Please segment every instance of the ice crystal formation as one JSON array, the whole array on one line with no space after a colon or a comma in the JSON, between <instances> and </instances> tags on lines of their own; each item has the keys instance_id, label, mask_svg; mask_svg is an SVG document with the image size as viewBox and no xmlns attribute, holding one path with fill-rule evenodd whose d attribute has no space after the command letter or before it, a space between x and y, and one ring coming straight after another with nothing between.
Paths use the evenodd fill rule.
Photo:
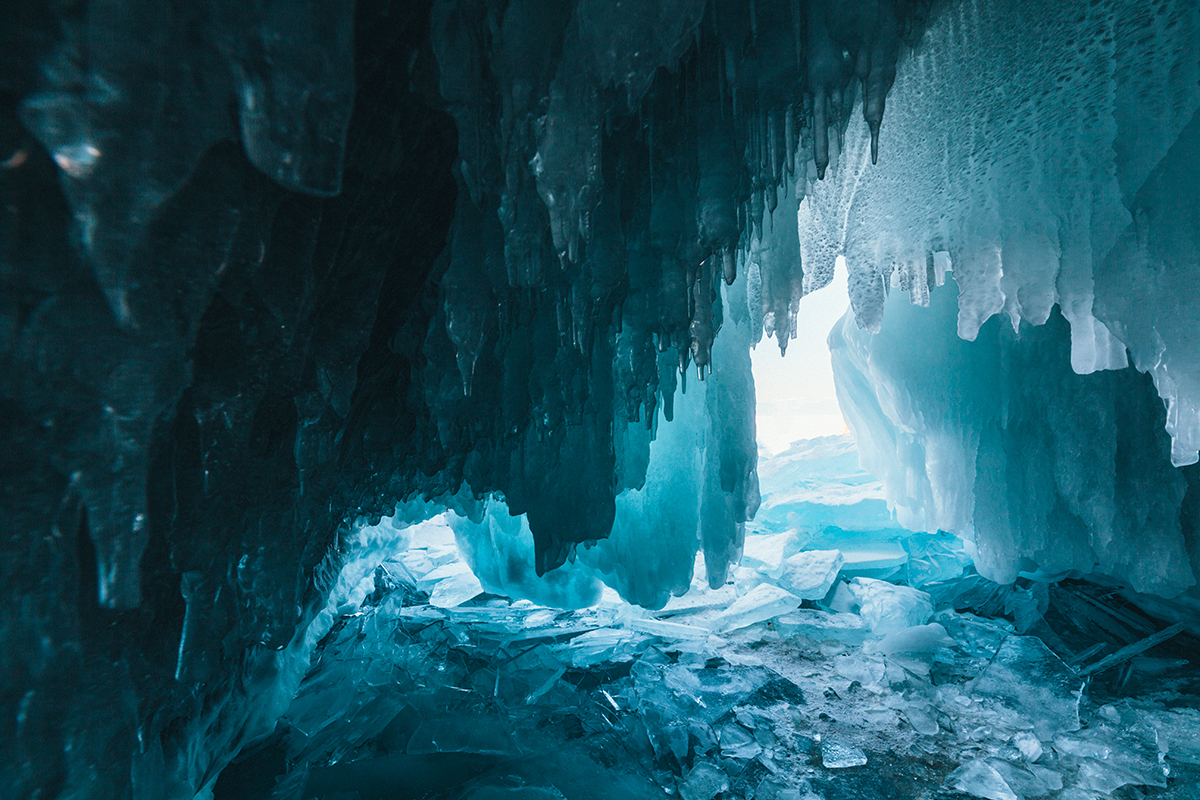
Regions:
<instances>
[{"instance_id":1,"label":"ice crystal formation","mask_svg":"<svg viewBox=\"0 0 1200 800\"><path fill-rule=\"evenodd\" d=\"M652 780L689 800L755 795L688 737L748 762L774 746L759 712L715 711L691 682L692 706L664 706L668 683L713 680L780 703L792 696L735 649L727 673L677 671L641 646L760 626L864 644L863 624L888 647L993 659L972 681L1033 658L1055 676L1054 699L1075 709L1074 673L1023 624L1051 606L1011 599L1020 581L1095 578L1128 588L1149 608L1195 607L1200 545L1200 9L1193 0L389 0L50 3L37 0L6 7L0 31L0 513L4 521L0 680L0 793L16 797L188 797L211 790L230 761L284 726L311 723L302 703L353 658L347 625L388 625L426 656L485 638L481 657L502 659L485 611L456 643L420 632L407 608L455 608L486 593L557 608L640 606L626 627L575 620L578 644L525 658L515 695L539 703L566 673L638 655L612 711L648 736ZM759 486L749 348L792 342L801 297L827 285L844 258L853 310L830 336L841 404L879 491L799 492L809 457L778 467L794 485ZM1024 767L997 750L961 764L945 784L988 797L1116 789L1087 748L1135 746L1096 727L1023 735ZM1022 620L1008 644L975 650L961 620L908 593L972 564ZM432 564L363 598L360 585L438 513L449 513L462 562ZM401 716L390 694L371 723L337 744L294 732L286 758L335 761ZM873 744L815 738L805 752L831 770L859 768ZM911 726L929 731L965 712L948 695L904 700ZM649 613L733 586L725 608L694 625ZM881 655L858 653L843 664L851 682L889 692ZM1142 738L1126 772L1159 786L1162 767ZM665 721L698 705L715 715L689 734ZM307 780L289 772L275 791L301 797ZM1066 767L1032 767L1052 740ZM352 671L365 699L385 679ZM1123 647L1159 634L1130 622ZM501 628L539 612L505 607ZM835 617L804 622L818 600ZM1160 718L1122 707L1120 720Z\"/></svg>"}]
</instances>

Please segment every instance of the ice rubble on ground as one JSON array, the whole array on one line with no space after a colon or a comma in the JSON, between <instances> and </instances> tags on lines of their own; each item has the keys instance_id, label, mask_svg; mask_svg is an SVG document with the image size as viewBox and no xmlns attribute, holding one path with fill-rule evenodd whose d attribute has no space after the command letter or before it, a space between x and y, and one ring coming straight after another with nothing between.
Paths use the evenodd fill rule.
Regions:
<instances>
[{"instance_id":1,"label":"ice rubble on ground","mask_svg":"<svg viewBox=\"0 0 1200 800\"><path fill-rule=\"evenodd\" d=\"M917 794L947 786L969 796L999 800L1053 797L1100 800L1125 787L1179 787L1177 770L1200 762L1192 710L1164 707L1162 700L1131 698L1097 708L1082 690L1086 682L1036 637L1016 634L1010 622L953 611L952 604L980 594L970 574L932 586L940 596L959 599L932 612L930 594L899 584L853 577L855 604L849 613L834 613L818 604L803 608L770 578L746 587L736 578L713 590L699 556L689 593L654 611L632 606L607 589L595 606L564 611L483 591L453 607L438 607L428 602L440 587L460 580L452 527L440 516L408 530L409 549L394 552L341 603L342 612L321 641L277 735L290 770L277 776L273 800L342 794L366 798L390 780L417 781L430 798L559 797L576 800L661 797L664 791L692 800L818 800L890 791ZM896 622L896 630L873 632L864 616Z\"/></svg>"}]
</instances>

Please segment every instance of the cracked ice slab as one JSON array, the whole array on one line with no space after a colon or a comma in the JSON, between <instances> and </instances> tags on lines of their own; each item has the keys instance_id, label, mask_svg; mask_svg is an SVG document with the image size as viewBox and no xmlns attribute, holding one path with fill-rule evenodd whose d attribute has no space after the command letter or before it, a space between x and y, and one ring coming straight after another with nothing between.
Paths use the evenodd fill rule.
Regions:
<instances>
[{"instance_id":1,"label":"cracked ice slab","mask_svg":"<svg viewBox=\"0 0 1200 800\"><path fill-rule=\"evenodd\" d=\"M739 598L725 610L716 616L712 621L713 630L726 632L745 627L780 616L796 609L802 602L800 598L778 586L764 583L755 587L745 595Z\"/></svg>"},{"instance_id":2,"label":"cracked ice slab","mask_svg":"<svg viewBox=\"0 0 1200 800\"><path fill-rule=\"evenodd\" d=\"M985 671L968 686L969 690L976 695L996 700L1026 718L1041 739L1049 740L1058 732L1080 730L1079 707L1085 682L1037 637L1012 635L1005 639Z\"/></svg>"}]
</instances>

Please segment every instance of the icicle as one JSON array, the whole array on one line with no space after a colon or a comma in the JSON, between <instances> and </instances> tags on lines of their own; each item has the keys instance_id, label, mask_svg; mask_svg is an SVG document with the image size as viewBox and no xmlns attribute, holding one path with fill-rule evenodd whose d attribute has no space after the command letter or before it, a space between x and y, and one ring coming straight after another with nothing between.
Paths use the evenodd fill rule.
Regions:
<instances>
[{"instance_id":1,"label":"icicle","mask_svg":"<svg viewBox=\"0 0 1200 800\"><path fill-rule=\"evenodd\" d=\"M791 8L796 64L797 68L802 68L804 64L803 51L802 18L803 13L800 6L801 0L792 0Z\"/></svg>"},{"instance_id":2,"label":"icicle","mask_svg":"<svg viewBox=\"0 0 1200 800\"><path fill-rule=\"evenodd\" d=\"M737 273L736 252L733 247L728 247L722 251L721 255L722 259L723 275L726 285L731 285L736 281Z\"/></svg>"},{"instance_id":3,"label":"icicle","mask_svg":"<svg viewBox=\"0 0 1200 800\"><path fill-rule=\"evenodd\" d=\"M813 108L813 114L814 156L818 179L823 181L829 161L828 140L828 123L826 114L827 102L824 86L817 88L814 95Z\"/></svg>"},{"instance_id":4,"label":"icicle","mask_svg":"<svg viewBox=\"0 0 1200 800\"><path fill-rule=\"evenodd\" d=\"M759 111L756 121L756 156L757 160L756 171L756 177L760 186L764 186L770 182L769 178L772 169L771 164L768 111L764 108Z\"/></svg>"},{"instance_id":5,"label":"icicle","mask_svg":"<svg viewBox=\"0 0 1200 800\"><path fill-rule=\"evenodd\" d=\"M711 256L701 267L693 291L694 311L690 331L690 339L691 357L697 367L699 380L704 380L704 368L709 366L711 350L715 334L713 322L713 290L711 277L714 269Z\"/></svg>"},{"instance_id":6,"label":"icicle","mask_svg":"<svg viewBox=\"0 0 1200 800\"><path fill-rule=\"evenodd\" d=\"M845 109L845 89L836 89L830 93L832 115L837 136L838 152L841 153L844 149L844 131L845 127L844 123Z\"/></svg>"},{"instance_id":7,"label":"icicle","mask_svg":"<svg viewBox=\"0 0 1200 800\"><path fill-rule=\"evenodd\" d=\"M731 46L727 46L725 52L726 72L731 95L733 115L735 119L739 116L738 87L738 76L737 67L733 50Z\"/></svg>"},{"instance_id":8,"label":"icicle","mask_svg":"<svg viewBox=\"0 0 1200 800\"><path fill-rule=\"evenodd\" d=\"M783 166L782 162L783 154L783 149L779 140L780 136L778 116L776 110L772 109L767 116L767 147L770 172L773 186L780 182ZM774 207L772 203L772 211Z\"/></svg>"},{"instance_id":9,"label":"icicle","mask_svg":"<svg viewBox=\"0 0 1200 800\"><path fill-rule=\"evenodd\" d=\"M796 140L798 133L796 123L796 111L794 103L790 103L786 108L785 117L785 137L786 163L785 168L788 178L796 173Z\"/></svg>"}]
</instances>

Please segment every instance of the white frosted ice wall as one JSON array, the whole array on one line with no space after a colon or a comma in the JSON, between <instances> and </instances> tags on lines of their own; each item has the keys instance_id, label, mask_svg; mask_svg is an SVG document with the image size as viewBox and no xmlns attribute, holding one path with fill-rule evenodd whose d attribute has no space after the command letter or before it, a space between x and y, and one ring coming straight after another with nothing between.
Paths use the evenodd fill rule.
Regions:
<instances>
[{"instance_id":1,"label":"white frosted ice wall","mask_svg":"<svg viewBox=\"0 0 1200 800\"><path fill-rule=\"evenodd\" d=\"M958 283L957 333L973 341L986 320L997 314L1039 325L1058 303L1071 328L1070 366L1079 374L1125 366L1127 345L1138 368L1152 373L1159 393L1171 406L1166 426L1174 438L1173 463L1195 463L1200 445L1200 349L1195 327L1200 315L1200 268L1195 251L1196 181L1179 177L1186 162L1195 171L1195 147L1181 149L1172 157L1177 167L1156 190L1146 183L1200 107L1200 2L1181 0L1147 3L1040 0L970 0L953 4L933 22L918 51L901 63L882 131L880 163L871 166L869 127L854 115L835 165L822 181L810 181L800 212L800 244L806 272L827 273L839 252L847 257L852 305L860 325L879 331L887 285L909 289L913 303L923 304L946 266L946 252Z\"/></svg>"},{"instance_id":2,"label":"white frosted ice wall","mask_svg":"<svg viewBox=\"0 0 1200 800\"><path fill-rule=\"evenodd\" d=\"M988 578L1007 584L1022 571L1101 573L1126 581L1137 591L1173 596L1195 584L1196 574L1179 519L1186 486L1183 475L1169 463L1170 442L1163 428L1164 411L1146 376L1130 368L1079 375L1069 369L1071 340L1067 322L1055 311L1041 327L1022 323L1018 333L998 318L983 324L969 343L956 335L958 312L952 280L931 294L929 308L912 307L900 293L892 293L877 335L857 327L849 313L831 333L830 342L840 404L858 439L862 465L883 480L901 523L912 529L947 530L975 540L977 569Z\"/></svg>"}]
</instances>

